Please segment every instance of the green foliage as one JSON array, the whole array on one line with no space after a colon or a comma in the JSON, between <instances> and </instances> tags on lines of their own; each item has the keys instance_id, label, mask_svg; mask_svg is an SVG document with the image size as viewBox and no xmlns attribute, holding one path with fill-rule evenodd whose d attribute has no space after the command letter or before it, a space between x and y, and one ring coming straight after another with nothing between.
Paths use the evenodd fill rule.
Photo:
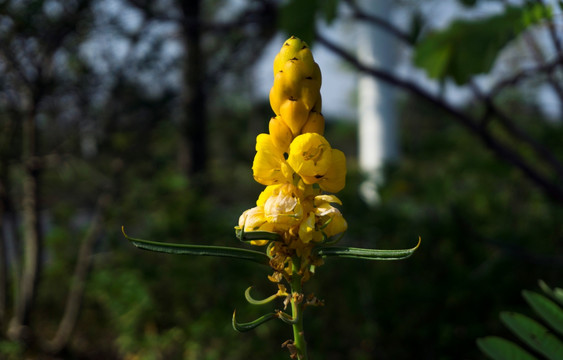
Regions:
<instances>
[{"instance_id":1,"label":"green foliage","mask_svg":"<svg viewBox=\"0 0 563 360\"><path fill-rule=\"evenodd\" d=\"M518 313L508 312L502 312L500 317L503 322L519 339L533 350L551 360L563 359L563 341L543 325L527 316ZM545 296L535 292L527 291L523 291L523 296L536 313L541 320L563 336L563 309L554 302ZM481 350L494 360L515 359L536 359L517 345L507 340L496 337L485 337L487 338L478 339L477 343ZM543 284L541 289L545 289L546 294L553 296L554 292ZM563 297L559 296L554 297L559 301L563 301Z\"/></svg>"},{"instance_id":2,"label":"green foliage","mask_svg":"<svg viewBox=\"0 0 563 360\"><path fill-rule=\"evenodd\" d=\"M489 72L503 47L530 26L552 17L551 9L539 3L525 5L521 7L507 6L503 13L485 18L474 20L456 20L445 29L429 33L418 42L415 47L414 58L415 65L426 70L429 77L442 80L450 77L459 85L467 83L473 75Z\"/></svg>"},{"instance_id":3,"label":"green foliage","mask_svg":"<svg viewBox=\"0 0 563 360\"><path fill-rule=\"evenodd\" d=\"M330 24L336 18L339 0L304 0L290 0L281 7L278 22L278 27L288 36L294 35L305 41L311 46L313 45L316 26L316 20L318 16L322 16L325 21Z\"/></svg>"}]
</instances>

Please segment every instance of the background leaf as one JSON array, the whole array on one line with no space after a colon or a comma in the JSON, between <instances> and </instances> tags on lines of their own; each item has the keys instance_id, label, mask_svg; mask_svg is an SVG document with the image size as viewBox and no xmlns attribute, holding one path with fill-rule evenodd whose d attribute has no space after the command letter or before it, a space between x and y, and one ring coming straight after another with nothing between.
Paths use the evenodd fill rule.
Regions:
<instances>
[{"instance_id":1,"label":"background leaf","mask_svg":"<svg viewBox=\"0 0 563 360\"><path fill-rule=\"evenodd\" d=\"M561 342L543 326L534 320L521 314L509 312L503 312L501 315L501 319L509 329L515 333L518 337L528 345L551 360L558 360L563 359L563 343Z\"/></svg>"},{"instance_id":2,"label":"background leaf","mask_svg":"<svg viewBox=\"0 0 563 360\"><path fill-rule=\"evenodd\" d=\"M499 337L491 336L483 338L477 340L477 344L480 349L491 358L495 360L536 360L536 358L515 344L505 339Z\"/></svg>"},{"instance_id":3,"label":"background leaf","mask_svg":"<svg viewBox=\"0 0 563 360\"><path fill-rule=\"evenodd\" d=\"M521 7L507 6L504 13L486 18L475 20L461 20L455 21L447 28L443 30L429 33L415 46L414 61L415 65L424 69L431 78L443 79L450 77L458 84L466 84L473 75L490 71L501 49L529 26L536 23L545 18L551 18L550 8L544 8L542 4L532 4Z\"/></svg>"},{"instance_id":4,"label":"background leaf","mask_svg":"<svg viewBox=\"0 0 563 360\"><path fill-rule=\"evenodd\" d=\"M563 336L563 310L555 303L546 297L540 294L534 292L528 291L523 291L523 295L525 299L539 316L541 317L544 322L551 326L554 330L558 331Z\"/></svg>"},{"instance_id":5,"label":"background leaf","mask_svg":"<svg viewBox=\"0 0 563 360\"><path fill-rule=\"evenodd\" d=\"M295 36L307 42L311 47L314 39L316 10L319 8L316 0L309 0L305 1L295 0L290 0L280 9L279 22L279 28L286 33L286 37Z\"/></svg>"}]
</instances>

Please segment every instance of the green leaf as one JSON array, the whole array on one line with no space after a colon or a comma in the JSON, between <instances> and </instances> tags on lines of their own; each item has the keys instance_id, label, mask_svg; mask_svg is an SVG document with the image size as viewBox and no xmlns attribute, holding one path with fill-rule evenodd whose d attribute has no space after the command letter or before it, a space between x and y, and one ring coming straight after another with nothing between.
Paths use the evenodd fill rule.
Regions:
<instances>
[{"instance_id":1,"label":"green leaf","mask_svg":"<svg viewBox=\"0 0 563 360\"><path fill-rule=\"evenodd\" d=\"M244 242L248 242L257 240L280 241L282 240L281 235L277 233L273 232L261 231L249 231L245 232L244 229L237 226L235 228L236 236L240 241Z\"/></svg>"},{"instance_id":2,"label":"green leaf","mask_svg":"<svg viewBox=\"0 0 563 360\"><path fill-rule=\"evenodd\" d=\"M446 29L427 34L415 47L414 58L415 65L426 70L428 76L438 79L452 78L457 84L466 84L473 75L489 72L502 48L515 38L530 25L535 24L544 19L552 17L551 9L538 3L518 7L510 6L506 7L504 13L476 20L456 20Z\"/></svg>"},{"instance_id":3,"label":"green leaf","mask_svg":"<svg viewBox=\"0 0 563 360\"><path fill-rule=\"evenodd\" d=\"M275 294L265 299L261 300L257 300L253 298L250 294L250 289L251 291L252 287L248 287L245 292L245 297L247 301L251 304L256 305L261 305L266 304L274 300L278 297L279 297L278 293Z\"/></svg>"},{"instance_id":4,"label":"green leaf","mask_svg":"<svg viewBox=\"0 0 563 360\"><path fill-rule=\"evenodd\" d=\"M559 360L563 359L563 343L543 326L534 320L526 316L517 313L507 312L503 312L500 316L501 319L509 329L515 333L518 337L528 345L551 360Z\"/></svg>"},{"instance_id":5,"label":"green leaf","mask_svg":"<svg viewBox=\"0 0 563 360\"><path fill-rule=\"evenodd\" d=\"M477 340L477 345L486 355L495 360L537 360L536 358L515 344L502 338L493 336L482 338Z\"/></svg>"},{"instance_id":6,"label":"green leaf","mask_svg":"<svg viewBox=\"0 0 563 360\"><path fill-rule=\"evenodd\" d=\"M323 0L320 4L320 9L322 12L324 16L324 18L327 23L327 24L331 24L334 19L336 18L338 6L339 4L339 0Z\"/></svg>"},{"instance_id":7,"label":"green leaf","mask_svg":"<svg viewBox=\"0 0 563 360\"><path fill-rule=\"evenodd\" d=\"M227 247L200 245L193 245L169 243L158 242L133 238L129 237L125 232L122 226L122 231L126 239L130 241L135 246L141 249L150 251L174 254L185 255L211 256L236 258L250 261L269 266L269 259L266 254L251 250L242 249Z\"/></svg>"},{"instance_id":8,"label":"green leaf","mask_svg":"<svg viewBox=\"0 0 563 360\"><path fill-rule=\"evenodd\" d=\"M538 283L543 292L551 297L561 305L563 306L563 289L559 288L555 288L555 290L553 290L542 280L541 279Z\"/></svg>"},{"instance_id":9,"label":"green leaf","mask_svg":"<svg viewBox=\"0 0 563 360\"><path fill-rule=\"evenodd\" d=\"M281 30L285 32L288 37L293 35L307 42L311 47L314 39L316 11L317 11L318 5L316 0L289 0L280 10L278 20L278 25Z\"/></svg>"},{"instance_id":10,"label":"green leaf","mask_svg":"<svg viewBox=\"0 0 563 360\"><path fill-rule=\"evenodd\" d=\"M563 311L557 304L546 297L542 295L535 292L523 290L523 296L525 299L539 316L552 328L558 332L563 336Z\"/></svg>"},{"instance_id":11,"label":"green leaf","mask_svg":"<svg viewBox=\"0 0 563 360\"><path fill-rule=\"evenodd\" d=\"M419 247L421 241L419 237L419 243L414 247L410 249L390 250L371 249L347 247L320 247L313 250L313 253L324 258L331 257L351 258L369 260L401 260L410 257Z\"/></svg>"},{"instance_id":12,"label":"green leaf","mask_svg":"<svg viewBox=\"0 0 563 360\"><path fill-rule=\"evenodd\" d=\"M232 325L235 330L239 332L245 332L254 329L262 324L278 317L277 313L271 313L264 315L257 319L253 321L245 323L238 323L236 320L236 309L233 314L232 321Z\"/></svg>"}]
</instances>

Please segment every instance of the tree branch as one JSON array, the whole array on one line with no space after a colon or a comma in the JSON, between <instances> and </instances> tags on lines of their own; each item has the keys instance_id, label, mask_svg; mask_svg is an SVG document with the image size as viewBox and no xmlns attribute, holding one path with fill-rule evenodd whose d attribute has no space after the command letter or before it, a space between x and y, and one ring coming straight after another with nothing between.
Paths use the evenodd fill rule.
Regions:
<instances>
[{"instance_id":1,"label":"tree branch","mask_svg":"<svg viewBox=\"0 0 563 360\"><path fill-rule=\"evenodd\" d=\"M406 33L401 30L391 23L384 19L372 14L369 14L362 9L352 0L347 0L345 1L352 11L352 16L357 19L363 21L370 23L386 31L408 45L413 45L413 39Z\"/></svg>"},{"instance_id":2,"label":"tree branch","mask_svg":"<svg viewBox=\"0 0 563 360\"><path fill-rule=\"evenodd\" d=\"M483 94L475 83L470 84L477 97L481 99L485 105L487 114L496 118L503 128L515 138L527 145L543 160L550 165L559 178L563 183L563 166L551 151L531 137L526 132L521 129L503 112L495 105L491 97Z\"/></svg>"},{"instance_id":3,"label":"tree branch","mask_svg":"<svg viewBox=\"0 0 563 360\"><path fill-rule=\"evenodd\" d=\"M428 92L416 84L399 78L392 74L376 67L371 67L361 63L353 56L321 35L317 33L317 41L322 44L337 55L354 67L359 71L375 77L387 83L407 91L422 98L451 115L455 119L478 137L482 143L500 158L520 169L530 180L540 187L547 196L551 199L558 202L563 203L563 188L559 185L551 180L537 169L530 164L519 154L486 131L486 128L478 125L477 121L442 99Z\"/></svg>"},{"instance_id":4,"label":"tree branch","mask_svg":"<svg viewBox=\"0 0 563 360\"><path fill-rule=\"evenodd\" d=\"M92 256L95 244L103 228L103 220L105 211L110 203L110 199L109 195L102 195L98 200L97 208L91 221L88 231L81 244L75 269L65 307L64 313L59 324L56 334L53 339L43 346L47 352L54 354L60 353L68 344L77 323L84 293L86 285L86 281L91 268Z\"/></svg>"}]
</instances>

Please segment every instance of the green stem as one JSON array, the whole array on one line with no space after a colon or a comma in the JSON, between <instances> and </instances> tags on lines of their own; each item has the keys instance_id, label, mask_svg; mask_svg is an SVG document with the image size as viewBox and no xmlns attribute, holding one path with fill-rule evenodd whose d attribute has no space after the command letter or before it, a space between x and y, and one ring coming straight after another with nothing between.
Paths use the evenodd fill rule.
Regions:
<instances>
[{"instance_id":1,"label":"green stem","mask_svg":"<svg viewBox=\"0 0 563 360\"><path fill-rule=\"evenodd\" d=\"M291 288L292 296L291 300L292 314L293 319L297 319L297 323L293 324L294 344L297 350L299 360L308 360L307 347L303 326L303 296L293 296L293 294L302 295L302 286L301 282L302 276L298 274L300 267L300 259L295 256L292 260L292 267Z\"/></svg>"}]
</instances>

